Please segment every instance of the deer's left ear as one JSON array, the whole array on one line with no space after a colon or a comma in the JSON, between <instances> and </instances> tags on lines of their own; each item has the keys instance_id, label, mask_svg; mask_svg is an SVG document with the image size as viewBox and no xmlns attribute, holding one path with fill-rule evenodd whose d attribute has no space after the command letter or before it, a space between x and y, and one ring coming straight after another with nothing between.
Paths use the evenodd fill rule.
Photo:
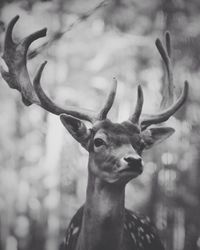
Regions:
<instances>
[{"instance_id":1,"label":"deer's left ear","mask_svg":"<svg viewBox=\"0 0 200 250\"><path fill-rule=\"evenodd\" d=\"M169 127L151 127L153 128L146 129L146 130L142 132L142 138L144 142L145 146L145 149L147 149L151 147L155 144L159 143L166 139L174 133L176 131L173 128Z\"/></svg>"},{"instance_id":2,"label":"deer's left ear","mask_svg":"<svg viewBox=\"0 0 200 250\"><path fill-rule=\"evenodd\" d=\"M73 137L76 140L87 150L88 150L88 146L91 132L90 131L81 120L72 116L64 114L61 114L60 117L61 121L64 126Z\"/></svg>"}]
</instances>

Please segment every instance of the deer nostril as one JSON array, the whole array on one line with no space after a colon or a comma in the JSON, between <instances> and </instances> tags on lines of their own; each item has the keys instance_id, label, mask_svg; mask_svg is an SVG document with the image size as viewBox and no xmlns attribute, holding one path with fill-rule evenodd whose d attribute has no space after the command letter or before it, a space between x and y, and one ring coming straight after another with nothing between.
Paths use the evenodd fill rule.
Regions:
<instances>
[{"instance_id":1,"label":"deer nostril","mask_svg":"<svg viewBox=\"0 0 200 250\"><path fill-rule=\"evenodd\" d=\"M137 163L141 163L142 160L140 156L126 156L128 157L124 157L124 159L127 163L131 165L132 164Z\"/></svg>"}]
</instances>

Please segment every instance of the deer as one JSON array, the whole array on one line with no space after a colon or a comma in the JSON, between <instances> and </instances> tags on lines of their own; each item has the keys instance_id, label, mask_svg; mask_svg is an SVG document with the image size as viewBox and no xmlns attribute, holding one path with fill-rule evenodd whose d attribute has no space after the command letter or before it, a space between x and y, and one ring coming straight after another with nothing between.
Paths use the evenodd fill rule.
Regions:
<instances>
[{"instance_id":1,"label":"deer","mask_svg":"<svg viewBox=\"0 0 200 250\"><path fill-rule=\"evenodd\" d=\"M60 245L60 250L121 250L146 249L162 250L164 247L153 224L145 217L140 217L135 213L125 208L125 186L132 180L142 174L144 167L142 156L143 151L152 147L154 144L162 142L175 132L174 128L163 125L177 110L181 108L187 99L189 86L187 81L184 82L184 87L179 97L167 108L156 114L147 115L143 115L142 111L144 99L142 87L138 84L136 104L134 111L127 120L120 123L113 122L106 117L112 106L116 95L117 87L117 79L113 77L112 87L102 109L98 112L70 106L64 108L57 105L50 99L41 86L40 80L45 66L47 62L42 63L37 72L32 82L27 69L27 55L28 49L31 43L40 38L46 36L47 29L45 28L29 35L19 42L15 42L12 37L13 29L20 16L16 16L9 22L5 36L4 49L2 57L8 67L8 71L2 68L1 69L2 78L6 81L10 88L15 89L20 92L24 105L28 106L35 104L47 111L55 115L59 115L61 121L64 126L71 135L89 154L88 167L88 179L85 203L77 212L72 219L68 227L64 241ZM172 70L170 62L169 35L167 32L166 37L167 50L159 39L156 40L156 45L166 66L169 83L172 79ZM90 122L92 127L88 128L84 122Z\"/></svg>"}]
</instances>

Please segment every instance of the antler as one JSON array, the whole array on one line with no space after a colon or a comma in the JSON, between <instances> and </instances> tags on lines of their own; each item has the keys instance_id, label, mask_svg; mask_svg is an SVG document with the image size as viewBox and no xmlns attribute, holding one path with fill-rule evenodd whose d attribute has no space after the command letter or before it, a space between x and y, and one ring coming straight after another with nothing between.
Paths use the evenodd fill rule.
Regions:
<instances>
[{"instance_id":1,"label":"antler","mask_svg":"<svg viewBox=\"0 0 200 250\"><path fill-rule=\"evenodd\" d=\"M160 113L155 115L146 115L141 119L140 124L141 130L145 130L149 125L161 123L167 120L183 105L186 100L188 93L189 86L187 81L185 81L184 84L184 88L180 96L177 100L173 105ZM168 89L168 93L169 95L167 99L168 103L170 98L173 102L173 98L174 94L173 87L174 89L173 80L173 75L171 59L171 41L169 32L166 32L165 36L166 48L166 50L160 40L161 39L156 39L156 46L164 62L167 71L168 85L167 84ZM139 119L142 111L143 101L143 94L141 86L139 84L138 89L138 94L136 106L134 113L129 119L131 122L135 123L139 123Z\"/></svg>"},{"instance_id":2,"label":"antler","mask_svg":"<svg viewBox=\"0 0 200 250\"><path fill-rule=\"evenodd\" d=\"M164 87L167 90L163 92L165 93L164 94L161 106L165 108L167 105L173 103L174 99L174 92L173 73L172 67L171 50L171 40L170 33L167 31L165 34L165 40L166 50L164 47L160 39L158 38L155 43L158 50L160 54L162 59L163 59L164 65L166 68L168 84L165 84Z\"/></svg>"},{"instance_id":3,"label":"antler","mask_svg":"<svg viewBox=\"0 0 200 250\"><path fill-rule=\"evenodd\" d=\"M133 114L133 115L128 119L132 122L137 124L139 121L140 116L142 111L143 103L143 91L141 86L139 84L137 94L137 100L135 110Z\"/></svg>"},{"instance_id":4,"label":"antler","mask_svg":"<svg viewBox=\"0 0 200 250\"><path fill-rule=\"evenodd\" d=\"M12 19L8 25L5 37L5 40L3 58L7 65L9 70L8 72L1 68L1 73L4 80L8 83L9 87L18 90L21 94L23 103L27 106L34 104L41 106L44 109L56 115L67 114L93 123L98 120L106 119L107 114L111 107L113 103L115 97L117 82L114 78L113 85L110 95L107 100L105 105L98 115L94 112L90 110L73 108L74 107L69 106L65 108L60 107L50 100L50 98L46 95L41 86L40 81L42 73L47 62L45 61L40 67L33 81L33 85L32 85L27 68L27 52L29 47L32 42L42 37L46 36L46 28L38 31L28 36L24 39L18 43L14 42L12 36L13 28L19 18L18 14L17 16Z\"/></svg>"},{"instance_id":5,"label":"antler","mask_svg":"<svg viewBox=\"0 0 200 250\"><path fill-rule=\"evenodd\" d=\"M185 81L184 84L184 88L180 96L174 104L170 107L162 112L158 114L154 115L149 115L141 120L140 125L142 130L146 129L149 126L153 124L157 124L163 122L167 120L183 105L187 98L189 86L187 81ZM174 92L173 75L171 57L171 42L170 33L168 32L167 31L165 35L166 49L164 47L160 39L156 39L155 43L158 50L164 62L167 72L168 83L167 88L168 86L168 92L166 92L170 95L166 97L169 99L166 101L170 102L170 98L171 99L173 103L174 96Z\"/></svg>"},{"instance_id":6,"label":"antler","mask_svg":"<svg viewBox=\"0 0 200 250\"><path fill-rule=\"evenodd\" d=\"M113 84L109 94L106 102L104 106L97 117L98 117L98 120L102 120L106 119L108 113L112 106L116 95L117 83L117 79L115 78L113 78Z\"/></svg>"},{"instance_id":7,"label":"antler","mask_svg":"<svg viewBox=\"0 0 200 250\"><path fill-rule=\"evenodd\" d=\"M1 75L11 88L18 90L21 94L23 103L28 106L34 104L41 106L44 109L56 115L67 114L93 123L97 120L102 120L106 119L108 113L113 104L116 93L117 81L114 77L112 87L105 104L98 114L90 110L74 108L70 106L63 108L57 105L46 95L41 86L40 81L42 73L47 62L45 61L40 67L33 81L33 85L32 85L27 68L27 52L29 47L32 42L42 37L46 36L46 28L38 31L28 36L18 43L14 43L12 36L13 28L20 16L15 16L10 22L6 31L3 57L8 67L9 71L7 72L1 68ZM181 95L175 103L171 107L160 113L155 115L148 115L140 121L140 125L142 130L146 129L148 126L166 121L171 116L182 106L186 99L188 94L188 82L185 81L184 89ZM167 31L165 38L166 38L166 50L159 39L156 40L156 46L163 60L167 70L169 91L169 95L173 97L173 78L171 60L170 58L171 54L171 46L170 35ZM142 87L138 85L138 95L135 110L129 120L134 123L139 123L139 120L142 110L143 102L143 94Z\"/></svg>"},{"instance_id":8,"label":"antler","mask_svg":"<svg viewBox=\"0 0 200 250\"><path fill-rule=\"evenodd\" d=\"M4 71L1 67L1 72L2 76L11 88L18 90L21 93L24 104L28 106L34 103L39 105L39 101L33 90L33 87L30 80L27 69L26 62L26 54L29 46L33 41L46 35L46 29L43 29L34 33L26 38L18 44L14 43L12 36L13 27L19 18L18 15L11 20L9 24L6 32L5 39L3 58L9 68L9 72Z\"/></svg>"}]
</instances>

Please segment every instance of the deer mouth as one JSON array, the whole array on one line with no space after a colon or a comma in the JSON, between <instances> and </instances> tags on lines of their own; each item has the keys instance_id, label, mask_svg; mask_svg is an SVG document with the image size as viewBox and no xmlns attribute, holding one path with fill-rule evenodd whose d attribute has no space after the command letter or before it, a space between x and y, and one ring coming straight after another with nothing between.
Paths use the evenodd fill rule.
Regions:
<instances>
[{"instance_id":1,"label":"deer mouth","mask_svg":"<svg viewBox=\"0 0 200 250\"><path fill-rule=\"evenodd\" d=\"M138 164L130 165L128 164L127 166L119 168L118 171L118 172L123 173L123 172L128 173L136 173L141 174L143 171L143 164Z\"/></svg>"}]
</instances>

